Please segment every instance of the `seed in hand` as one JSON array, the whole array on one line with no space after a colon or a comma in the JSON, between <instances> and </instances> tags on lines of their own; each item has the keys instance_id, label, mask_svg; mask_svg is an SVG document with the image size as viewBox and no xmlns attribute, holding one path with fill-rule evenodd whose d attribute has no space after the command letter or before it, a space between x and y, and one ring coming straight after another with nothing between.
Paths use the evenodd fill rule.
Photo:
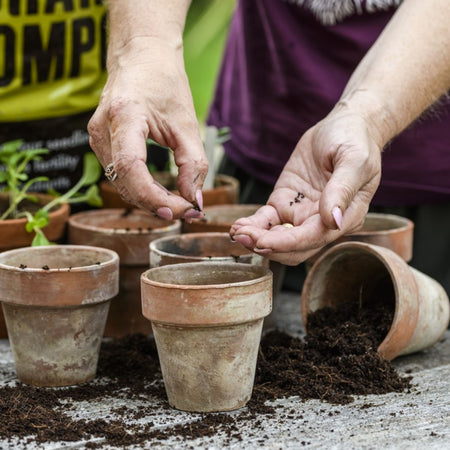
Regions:
<instances>
[{"instance_id":1,"label":"seed in hand","mask_svg":"<svg viewBox=\"0 0 450 450\"><path fill-rule=\"evenodd\" d=\"M295 226L294 225L290 223L284 223L281 225L287 228L291 228Z\"/></svg>"}]
</instances>

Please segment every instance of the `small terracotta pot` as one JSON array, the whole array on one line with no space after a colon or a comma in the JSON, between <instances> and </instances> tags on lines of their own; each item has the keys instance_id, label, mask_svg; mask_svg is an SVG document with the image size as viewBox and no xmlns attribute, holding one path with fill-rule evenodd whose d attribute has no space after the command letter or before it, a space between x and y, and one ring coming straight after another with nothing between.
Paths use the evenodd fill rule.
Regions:
<instances>
[{"instance_id":1,"label":"small terracotta pot","mask_svg":"<svg viewBox=\"0 0 450 450\"><path fill-rule=\"evenodd\" d=\"M413 239L414 223L407 218L397 215L377 213L367 213L364 223L361 229L357 231L343 236L332 243L315 255L306 261L307 270L311 267L321 254L334 245L344 242L353 241L364 242L388 248L396 253L406 261L408 262L412 259L413 251Z\"/></svg>"},{"instance_id":2,"label":"small terracotta pot","mask_svg":"<svg viewBox=\"0 0 450 450\"><path fill-rule=\"evenodd\" d=\"M240 187L239 182L236 178L222 174L217 174L214 181L215 185L214 189L203 190L203 205L207 206L219 204L233 204L238 202L239 192ZM100 192L103 202L103 208L135 208L135 206L123 201L114 186L104 179L99 186ZM157 172L152 174L155 180L171 191L176 193L176 177L169 172Z\"/></svg>"},{"instance_id":3,"label":"small terracotta pot","mask_svg":"<svg viewBox=\"0 0 450 450\"><path fill-rule=\"evenodd\" d=\"M27 232L25 227L27 223L27 218L21 218L19 219L9 219L0 221L0 251L29 246L36 234ZM48 225L43 230L47 238L51 241L58 241L64 234L68 217L70 212L70 207L68 203L63 203L57 208L49 213L50 221ZM39 194L34 194L38 199L40 204L44 205L52 200L52 195ZM0 194L0 196L5 197L5 194Z\"/></svg>"},{"instance_id":4,"label":"small terracotta pot","mask_svg":"<svg viewBox=\"0 0 450 450\"><path fill-rule=\"evenodd\" d=\"M363 305L382 301L386 305L392 308L394 318L390 329L377 351L387 360L391 360L398 356L416 352L429 347L436 343L447 329L449 322L449 300L442 286L433 279L411 267L399 256L387 248L366 243L346 242L334 246L322 255L311 268L305 280L301 297L302 319L306 329L308 314L326 306L337 308L342 304L351 301L359 301Z\"/></svg>"},{"instance_id":5,"label":"small terracotta pot","mask_svg":"<svg viewBox=\"0 0 450 450\"><path fill-rule=\"evenodd\" d=\"M67 386L87 382L95 377L100 347L110 301L118 292L119 266L119 259L116 253L106 249L87 246L58 245L56 246L28 247L7 251L0 254L0 295L18 378L24 383L37 386Z\"/></svg>"},{"instance_id":6,"label":"small terracotta pot","mask_svg":"<svg viewBox=\"0 0 450 450\"><path fill-rule=\"evenodd\" d=\"M253 214L263 205L253 204L223 204L219 205L209 206L204 208L205 217L201 219L195 219L190 223L185 222L183 226L183 230L185 233L212 232L217 232L228 233L231 227L236 220Z\"/></svg>"},{"instance_id":7,"label":"small terracotta pot","mask_svg":"<svg viewBox=\"0 0 450 450\"><path fill-rule=\"evenodd\" d=\"M94 210L73 214L68 221L70 243L79 245L83 244L107 248L116 252L120 259L120 287L118 295L112 301L105 329L105 337L119 337L132 333L150 334L152 331L149 322L141 315L140 276L149 266L149 243L163 236L168 236L181 233L181 224L179 220L168 221L161 219L139 209L112 209Z\"/></svg>"},{"instance_id":8,"label":"small terracotta pot","mask_svg":"<svg viewBox=\"0 0 450 450\"><path fill-rule=\"evenodd\" d=\"M21 218L19 219L9 219L0 221L0 252L16 248L25 247L30 245L36 233L27 233L26 228L27 218ZM65 232L67 220L70 212L70 208L69 204L65 203L50 212L50 222L43 230L46 236L50 241L55 242L59 241L63 236ZM7 332L2 310L0 308L0 339L7 338ZM53 197L45 194L35 193L34 195L39 199L39 203L43 205L51 201ZM0 197L6 198L6 194L0 194Z\"/></svg>"},{"instance_id":9,"label":"small terracotta pot","mask_svg":"<svg viewBox=\"0 0 450 450\"><path fill-rule=\"evenodd\" d=\"M266 267L231 262L194 262L153 268L143 273L141 278L142 308L144 316L151 320L169 404L179 410L206 412L235 410L244 406L251 397L263 321L271 310L272 288L272 274Z\"/></svg>"},{"instance_id":10,"label":"small terracotta pot","mask_svg":"<svg viewBox=\"0 0 450 450\"><path fill-rule=\"evenodd\" d=\"M150 268L173 264L192 262L212 261L216 262L221 261L232 261L250 264L263 265L268 267L268 260L260 255L250 251L238 242L231 241L229 234L225 233L205 232L207 233L189 233L171 236L162 237L151 242L149 247L150 251Z\"/></svg>"}]
</instances>

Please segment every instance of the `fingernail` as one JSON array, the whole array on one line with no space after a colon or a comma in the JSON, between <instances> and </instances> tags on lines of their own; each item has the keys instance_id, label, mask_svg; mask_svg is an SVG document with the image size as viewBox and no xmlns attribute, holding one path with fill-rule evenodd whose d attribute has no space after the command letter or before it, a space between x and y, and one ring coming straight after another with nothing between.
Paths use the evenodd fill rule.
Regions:
<instances>
[{"instance_id":1,"label":"fingernail","mask_svg":"<svg viewBox=\"0 0 450 450\"><path fill-rule=\"evenodd\" d=\"M259 254L264 255L268 254L272 252L272 249L268 248L260 248L256 247L252 250L255 252Z\"/></svg>"},{"instance_id":2,"label":"fingernail","mask_svg":"<svg viewBox=\"0 0 450 450\"><path fill-rule=\"evenodd\" d=\"M337 206L335 206L332 211L332 214L336 224L339 230L342 230L343 218L341 209Z\"/></svg>"},{"instance_id":3,"label":"fingernail","mask_svg":"<svg viewBox=\"0 0 450 450\"><path fill-rule=\"evenodd\" d=\"M201 190L200 189L196 191L196 198L197 204L200 210L203 210L203 195Z\"/></svg>"},{"instance_id":4,"label":"fingernail","mask_svg":"<svg viewBox=\"0 0 450 450\"><path fill-rule=\"evenodd\" d=\"M156 214L161 218L167 220L172 220L173 218L173 214L170 208L166 207L161 207L157 209Z\"/></svg>"},{"instance_id":5,"label":"fingernail","mask_svg":"<svg viewBox=\"0 0 450 450\"><path fill-rule=\"evenodd\" d=\"M204 217L204 213L195 209L190 209L186 211L183 217L185 219L201 218Z\"/></svg>"},{"instance_id":6,"label":"fingernail","mask_svg":"<svg viewBox=\"0 0 450 450\"><path fill-rule=\"evenodd\" d=\"M251 237L247 235L235 235L233 239L246 247L253 247L253 241Z\"/></svg>"}]
</instances>

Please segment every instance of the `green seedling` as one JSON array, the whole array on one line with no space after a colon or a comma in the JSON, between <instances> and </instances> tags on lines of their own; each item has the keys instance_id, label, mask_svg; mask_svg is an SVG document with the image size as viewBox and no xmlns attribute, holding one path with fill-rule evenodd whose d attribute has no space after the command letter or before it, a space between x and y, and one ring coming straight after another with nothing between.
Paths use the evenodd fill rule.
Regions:
<instances>
[{"instance_id":1,"label":"green seedling","mask_svg":"<svg viewBox=\"0 0 450 450\"><path fill-rule=\"evenodd\" d=\"M20 218L24 217L27 219L26 228L27 232L35 232L35 236L32 242L31 246L47 245L51 244L46 237L43 231L50 221L49 211L65 202L71 204L84 202L92 206L102 206L102 201L96 183L101 175L101 167L94 153L86 153L84 157L82 177L73 187L64 194L60 194L55 191L48 192L55 197L52 201L43 206L34 213L19 210L19 206L25 199L37 203L37 197L30 192L30 188L38 181L47 181L48 177L41 176L30 179L26 171L29 162L41 160L43 155L48 154L48 149L30 149L20 150L23 140L15 140L3 144L0 149L0 164L4 165L4 170L0 172L0 184L4 185L2 191L7 193L9 197L9 205L5 212L0 216L0 220L6 220L10 218ZM84 188L87 188L85 192L80 191Z\"/></svg>"}]
</instances>

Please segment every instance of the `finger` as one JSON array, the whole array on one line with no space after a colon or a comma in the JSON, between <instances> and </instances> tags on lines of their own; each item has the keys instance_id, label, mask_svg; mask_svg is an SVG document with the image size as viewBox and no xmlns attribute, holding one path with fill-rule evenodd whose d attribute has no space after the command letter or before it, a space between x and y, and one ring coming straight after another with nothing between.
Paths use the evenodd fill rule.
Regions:
<instances>
[{"instance_id":1,"label":"finger","mask_svg":"<svg viewBox=\"0 0 450 450\"><path fill-rule=\"evenodd\" d=\"M114 183L119 193L125 200L142 208L155 213L166 219L183 217L186 211L193 209L193 204L181 197L169 191L153 180L146 164L147 151L146 140L148 130L145 123L138 120L128 121L123 114L118 114L111 123L111 144L112 160L118 177Z\"/></svg>"},{"instance_id":2,"label":"finger","mask_svg":"<svg viewBox=\"0 0 450 450\"><path fill-rule=\"evenodd\" d=\"M235 221L230 230L230 234L232 237L239 232L239 229L246 226L251 226L259 228L264 230L268 230L274 226L280 224L280 220L276 209L269 205L264 205L256 211L253 215L246 217L241 218Z\"/></svg>"},{"instance_id":3,"label":"finger","mask_svg":"<svg viewBox=\"0 0 450 450\"><path fill-rule=\"evenodd\" d=\"M202 142L196 132L194 136L183 137L174 150L174 159L178 169L178 177L177 184L180 194L187 200L192 203L198 205L202 210L202 197L200 197L203 184L209 169L208 161L205 155Z\"/></svg>"},{"instance_id":4,"label":"finger","mask_svg":"<svg viewBox=\"0 0 450 450\"><path fill-rule=\"evenodd\" d=\"M242 227L239 231L239 235L235 236L235 240L240 235L245 235L251 238L255 246L256 251L263 249L270 249L271 254L276 253L307 252L312 250L316 251L338 238L343 233L338 230L330 230L325 227L319 215L317 214L303 222L301 226L287 227L279 225L274 227L270 230L264 230L251 226Z\"/></svg>"}]
</instances>

